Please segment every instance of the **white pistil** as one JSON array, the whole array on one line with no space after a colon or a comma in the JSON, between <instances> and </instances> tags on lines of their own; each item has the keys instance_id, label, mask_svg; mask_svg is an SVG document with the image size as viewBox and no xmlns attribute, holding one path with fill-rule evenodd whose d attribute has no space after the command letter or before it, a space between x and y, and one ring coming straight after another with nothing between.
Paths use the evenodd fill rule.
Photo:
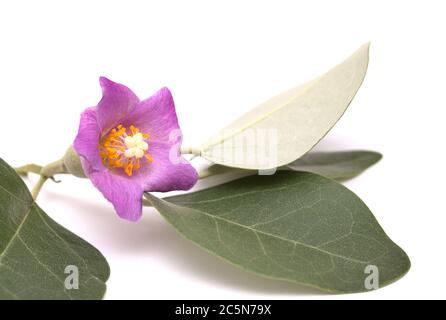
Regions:
<instances>
[{"instance_id":1,"label":"white pistil","mask_svg":"<svg viewBox=\"0 0 446 320\"><path fill-rule=\"evenodd\" d=\"M145 151L148 150L148 144L144 141L140 142L137 145L138 148Z\"/></svg>"},{"instance_id":2,"label":"white pistil","mask_svg":"<svg viewBox=\"0 0 446 320\"><path fill-rule=\"evenodd\" d=\"M144 151L148 150L148 145L144 140L143 142L143 137L141 133L137 133L133 136L127 136L124 141L127 150L125 150L124 154L126 158L130 158L134 157L138 159L142 158L144 155Z\"/></svg>"}]
</instances>

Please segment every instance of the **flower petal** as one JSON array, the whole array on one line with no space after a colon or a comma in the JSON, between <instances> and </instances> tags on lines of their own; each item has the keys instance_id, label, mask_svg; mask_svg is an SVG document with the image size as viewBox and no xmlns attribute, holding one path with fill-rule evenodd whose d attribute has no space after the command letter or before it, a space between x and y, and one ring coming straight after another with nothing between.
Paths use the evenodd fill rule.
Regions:
<instances>
[{"instance_id":1,"label":"flower petal","mask_svg":"<svg viewBox=\"0 0 446 320\"><path fill-rule=\"evenodd\" d=\"M144 187L144 191L151 191L166 192L174 190L187 190L193 187L197 180L197 171L180 155L180 150L182 139L182 134L179 126L172 95L168 88L162 88L151 97L139 103L124 121L124 125L138 127L142 132L150 134L148 141L148 151L154 160L142 168L136 173L134 178L139 180Z\"/></svg>"},{"instance_id":2,"label":"flower petal","mask_svg":"<svg viewBox=\"0 0 446 320\"><path fill-rule=\"evenodd\" d=\"M162 142L168 142L171 138L172 130L179 130L179 126L172 95L168 88L164 87L149 98L139 103L127 117L124 122L124 125L128 126L133 125L138 128L143 132L150 134L150 138L149 141Z\"/></svg>"},{"instance_id":3,"label":"flower petal","mask_svg":"<svg viewBox=\"0 0 446 320\"><path fill-rule=\"evenodd\" d=\"M106 134L109 130L118 125L132 111L139 102L138 98L130 89L123 85L114 82L104 77L100 77L100 84L102 88L103 96L97 107L97 115L98 123L101 129L102 134Z\"/></svg>"},{"instance_id":4,"label":"flower petal","mask_svg":"<svg viewBox=\"0 0 446 320\"><path fill-rule=\"evenodd\" d=\"M182 140L182 134L180 130L172 96L168 89L164 88L148 99L141 102L131 90L124 86L113 82L105 78L100 79L103 92L103 97L97 107L87 109L82 115L78 134L73 146L80 156L83 168L86 174L95 186L114 206L119 216L125 219L134 221L140 219L142 212L142 196L144 191L153 191L166 192L174 190L187 190L194 186L198 178L197 171L180 155L180 148ZM137 139L136 143L142 151L147 149L153 161L143 165L130 176L108 169L103 165L98 146L100 139L111 129L120 124L126 127L134 126L150 136L146 143Z\"/></svg>"},{"instance_id":5,"label":"flower petal","mask_svg":"<svg viewBox=\"0 0 446 320\"><path fill-rule=\"evenodd\" d=\"M142 214L142 200L143 190L138 182L123 176L118 175L107 171L101 172L94 172L89 175L90 180L91 180L96 188L99 189L106 199L112 203L119 216L122 218L133 221L139 220Z\"/></svg>"},{"instance_id":6,"label":"flower petal","mask_svg":"<svg viewBox=\"0 0 446 320\"><path fill-rule=\"evenodd\" d=\"M150 192L166 192L176 190L188 190L196 184L198 177L196 170L182 157L179 151L180 143L170 146L167 144L153 143L149 144L149 152L154 161L146 165L144 169L140 170L135 178L139 180L145 191Z\"/></svg>"},{"instance_id":7,"label":"flower petal","mask_svg":"<svg viewBox=\"0 0 446 320\"><path fill-rule=\"evenodd\" d=\"M83 163L84 171L88 172L92 169L97 170L102 170L104 169L99 152L98 145L101 133L97 120L96 107L89 107L81 114L81 118L77 136L74 141L73 146L80 157L84 159Z\"/></svg>"}]
</instances>

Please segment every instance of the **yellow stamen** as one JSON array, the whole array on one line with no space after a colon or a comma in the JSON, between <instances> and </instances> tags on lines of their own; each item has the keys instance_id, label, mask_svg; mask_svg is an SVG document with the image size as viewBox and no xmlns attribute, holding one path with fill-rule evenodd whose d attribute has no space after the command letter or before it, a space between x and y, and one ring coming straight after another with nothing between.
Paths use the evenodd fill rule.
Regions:
<instances>
[{"instance_id":1,"label":"yellow stamen","mask_svg":"<svg viewBox=\"0 0 446 320\"><path fill-rule=\"evenodd\" d=\"M106 136L102 138L99 144L100 155L105 166L114 169L122 169L128 176L132 176L133 172L141 168L142 164L140 161L143 157L150 163L154 161L152 157L148 152L149 146L146 140L150 138L149 134L140 132L140 130L132 125L127 129L120 124L115 128L112 129Z\"/></svg>"}]
</instances>

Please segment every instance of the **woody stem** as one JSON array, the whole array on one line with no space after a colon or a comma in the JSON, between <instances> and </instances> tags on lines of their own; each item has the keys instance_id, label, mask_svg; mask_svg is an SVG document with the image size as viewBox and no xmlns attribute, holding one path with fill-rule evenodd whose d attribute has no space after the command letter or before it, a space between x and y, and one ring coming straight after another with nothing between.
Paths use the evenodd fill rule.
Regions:
<instances>
[{"instance_id":1,"label":"woody stem","mask_svg":"<svg viewBox=\"0 0 446 320\"><path fill-rule=\"evenodd\" d=\"M182 155L183 154L194 154L192 155L200 156L201 154L201 150L199 148L193 147L181 147L180 151Z\"/></svg>"}]
</instances>

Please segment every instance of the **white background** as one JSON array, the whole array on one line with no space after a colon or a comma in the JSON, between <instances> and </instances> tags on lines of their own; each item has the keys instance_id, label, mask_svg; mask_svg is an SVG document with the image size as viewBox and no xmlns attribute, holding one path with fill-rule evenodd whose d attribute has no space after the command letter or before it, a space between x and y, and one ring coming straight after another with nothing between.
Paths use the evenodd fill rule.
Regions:
<instances>
[{"instance_id":1,"label":"white background","mask_svg":"<svg viewBox=\"0 0 446 320\"><path fill-rule=\"evenodd\" d=\"M60 184L48 183L38 199L41 206L54 219L96 246L110 262L111 272L106 299L125 298L198 298L221 299L254 298L270 299L333 298L445 298L446 245L445 176L446 154L444 149L446 52L445 37L446 23L444 1L227 1L91 1L15 1L0 1L0 93L1 123L0 156L12 165L34 162L44 164L59 158L76 135L80 111L97 103L101 97L98 79L101 74L129 86L143 99L163 86L168 86L173 93L186 145L197 144L236 117L275 94L306 81L336 65L367 41L372 41L369 70L365 82L345 115L318 148L327 150L358 149L378 150L384 154L383 160L360 177L346 184L366 202L390 237L409 254L413 268L402 280L377 291L362 294L330 296L292 284L263 279L240 270L206 253L180 237L153 209L144 209L144 218L137 224L118 219L111 206L87 180L63 176ZM35 175L28 182L35 183Z\"/></svg>"}]
</instances>

